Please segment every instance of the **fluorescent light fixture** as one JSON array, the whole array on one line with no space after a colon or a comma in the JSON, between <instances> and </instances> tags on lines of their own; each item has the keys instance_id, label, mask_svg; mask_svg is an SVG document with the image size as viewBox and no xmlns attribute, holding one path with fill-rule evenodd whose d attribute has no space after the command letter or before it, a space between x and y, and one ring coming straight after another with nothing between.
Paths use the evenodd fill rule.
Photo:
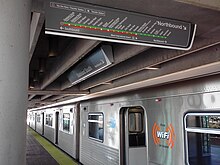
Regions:
<instances>
[{"instance_id":1,"label":"fluorescent light fixture","mask_svg":"<svg viewBox=\"0 0 220 165\"><path fill-rule=\"evenodd\" d=\"M146 67L143 69L150 70L156 70L160 69L160 66L153 66L151 67Z\"/></svg>"}]
</instances>

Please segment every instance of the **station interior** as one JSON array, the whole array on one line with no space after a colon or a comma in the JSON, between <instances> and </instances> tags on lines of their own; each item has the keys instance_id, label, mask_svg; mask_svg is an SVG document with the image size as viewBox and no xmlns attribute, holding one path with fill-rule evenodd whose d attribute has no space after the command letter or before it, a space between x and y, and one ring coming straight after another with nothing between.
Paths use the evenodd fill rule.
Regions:
<instances>
[{"instance_id":1,"label":"station interior","mask_svg":"<svg viewBox=\"0 0 220 165\"><path fill-rule=\"evenodd\" d=\"M1 0L0 7L0 94L0 165L28 164L27 157L26 144L35 141L29 135L34 132L34 127L27 127L27 112L56 107L94 100L90 106L95 103L99 104L98 98L118 98L114 95L122 97L124 93L129 93L129 97L135 97L132 92L137 91L145 96L144 90L150 89L150 94L154 95L153 88L159 93L160 86L166 92L166 86L177 88L182 90L181 86L189 87L194 84L210 84L202 88L207 91L205 95L216 93L210 96L210 113L213 109L214 115L209 114L208 108L204 108L207 114L190 114L182 118L181 125L187 123L182 134L185 138L198 137L197 133L204 134L203 129L197 132L193 130L198 125L198 120L203 121L208 115L214 130L205 130L207 134L196 140L205 142L204 138L213 139L211 154L215 155L211 165L220 164L219 155L220 140L216 140L214 134L219 136L220 121L219 104L213 104L217 101L219 91L218 87L220 76L220 0L214 0L127 0L22 0L18 1L6 0ZM170 133L162 132L160 141L157 137L152 136L152 144L158 144L161 153L166 150L171 153L173 147L180 146L181 142L164 146L158 143L167 138L169 143L175 143L168 138L174 126L161 123L152 125L152 131L160 131L164 128ZM171 165L178 159L185 163L185 159L195 165L203 163L207 165L207 159L180 158L172 152L172 156L177 158L172 162L171 156L164 156L164 160L158 156L150 155L145 158L151 160L147 164L154 165L158 164ZM137 112L144 116L143 107L138 105L136 109L128 108L131 113ZM132 165L126 156L126 158L117 158L121 165ZM199 148L189 150L182 149L184 156L187 152L192 156ZM201 94L199 85L187 94ZM145 144L149 140L136 142L134 139L131 145ZM189 140L187 146L194 146L197 141ZM92 113L88 113L88 120L95 120ZM170 117L174 112L166 117L162 116L170 121L177 120ZM86 165L86 160L81 161L77 156L77 161ZM193 107L196 113L202 105ZM110 162L116 158L106 155ZM160 102L162 98L154 98L155 102ZM175 132L181 126L174 125ZM138 141L139 135L131 137ZM193 98L187 103L198 101ZM83 103L80 109L86 111ZM117 104L116 100L114 104L109 104L113 107ZM148 135L146 130L146 135L140 134L144 138ZM207 155L211 152L206 147ZM115 123L109 124L112 129ZM216 121L219 127L213 126ZM83 122L79 129L85 126ZM52 159L50 164L55 164ZM31 161L29 165L35 165ZM197 120L197 124L192 123ZM127 121L119 117L123 121Z\"/></svg>"}]
</instances>

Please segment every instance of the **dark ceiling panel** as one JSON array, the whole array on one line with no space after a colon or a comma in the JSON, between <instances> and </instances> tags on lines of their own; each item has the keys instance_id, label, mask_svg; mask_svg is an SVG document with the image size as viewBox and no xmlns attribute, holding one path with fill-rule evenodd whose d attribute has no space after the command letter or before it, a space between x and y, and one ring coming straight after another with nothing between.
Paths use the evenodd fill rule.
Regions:
<instances>
[{"instance_id":1,"label":"dark ceiling panel","mask_svg":"<svg viewBox=\"0 0 220 165\"><path fill-rule=\"evenodd\" d=\"M191 50L187 51L173 50L130 45L108 42L102 42L101 44L111 45L113 49L114 63L104 71L81 82L69 88L69 82L66 76L74 66L77 66L78 62L82 60L92 52L100 45L99 41L57 36L53 36L45 34L44 25L41 32L29 66L29 107L33 107L47 105L59 101L77 97L84 94L93 93L92 98L95 92L106 94L111 94L129 89L129 87L138 88L138 85L142 86L152 84L157 84L169 82L170 75L178 73L176 79L189 76L182 74L186 71L190 76L190 73L186 70L192 68L193 71L191 75L195 75L206 76L202 73L215 74L219 59L219 46L215 46L220 43L220 11L207 6L196 6L191 4L187 4L171 0L107 0L77 0L81 2L107 7L162 17L190 22L197 25L196 35L194 44ZM37 12L45 14L43 6L44 0L33 0L32 12ZM160 70L144 70L143 68L160 64ZM45 63L45 69L41 71L41 63ZM51 52L55 52L55 56L50 56ZM202 69L203 66L209 70ZM35 27L41 27L40 24ZM43 59L44 62L39 62ZM140 81L144 82L142 85Z\"/></svg>"}]
</instances>

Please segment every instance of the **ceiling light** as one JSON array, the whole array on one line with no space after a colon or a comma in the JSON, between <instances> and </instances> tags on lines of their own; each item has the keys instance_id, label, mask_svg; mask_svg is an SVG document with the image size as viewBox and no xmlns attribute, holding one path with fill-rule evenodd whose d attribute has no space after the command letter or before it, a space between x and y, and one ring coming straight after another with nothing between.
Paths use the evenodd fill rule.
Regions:
<instances>
[{"instance_id":1,"label":"ceiling light","mask_svg":"<svg viewBox=\"0 0 220 165\"><path fill-rule=\"evenodd\" d=\"M157 70L161 68L161 66L160 65L156 65L154 66L149 66L144 68L144 69L151 70Z\"/></svg>"},{"instance_id":2,"label":"ceiling light","mask_svg":"<svg viewBox=\"0 0 220 165\"><path fill-rule=\"evenodd\" d=\"M51 57L57 56L58 54L58 38L55 38L50 36L49 39L49 52L48 56Z\"/></svg>"},{"instance_id":3,"label":"ceiling light","mask_svg":"<svg viewBox=\"0 0 220 165\"><path fill-rule=\"evenodd\" d=\"M34 82L38 82L39 80L39 72L36 70L34 70L33 79Z\"/></svg>"},{"instance_id":4,"label":"ceiling light","mask_svg":"<svg viewBox=\"0 0 220 165\"><path fill-rule=\"evenodd\" d=\"M29 85L29 89L34 89L35 88L35 84L34 84L33 80L31 80Z\"/></svg>"}]
</instances>

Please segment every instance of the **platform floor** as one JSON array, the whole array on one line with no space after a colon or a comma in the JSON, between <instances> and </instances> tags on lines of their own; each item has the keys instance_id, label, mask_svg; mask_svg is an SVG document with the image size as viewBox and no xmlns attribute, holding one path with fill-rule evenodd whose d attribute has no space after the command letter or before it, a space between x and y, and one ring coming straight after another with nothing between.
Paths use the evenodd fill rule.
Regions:
<instances>
[{"instance_id":1,"label":"platform floor","mask_svg":"<svg viewBox=\"0 0 220 165\"><path fill-rule=\"evenodd\" d=\"M27 131L27 134L26 139L27 137L26 146L26 165L59 165L55 159L46 151L43 147L33 136L30 131Z\"/></svg>"},{"instance_id":2,"label":"platform floor","mask_svg":"<svg viewBox=\"0 0 220 165\"><path fill-rule=\"evenodd\" d=\"M26 144L26 165L77 165L78 163L76 162L70 157L66 154L62 152L62 151L58 149L52 144L35 132L31 129L29 127L27 130L27 134L26 139L27 137Z\"/></svg>"}]
</instances>

